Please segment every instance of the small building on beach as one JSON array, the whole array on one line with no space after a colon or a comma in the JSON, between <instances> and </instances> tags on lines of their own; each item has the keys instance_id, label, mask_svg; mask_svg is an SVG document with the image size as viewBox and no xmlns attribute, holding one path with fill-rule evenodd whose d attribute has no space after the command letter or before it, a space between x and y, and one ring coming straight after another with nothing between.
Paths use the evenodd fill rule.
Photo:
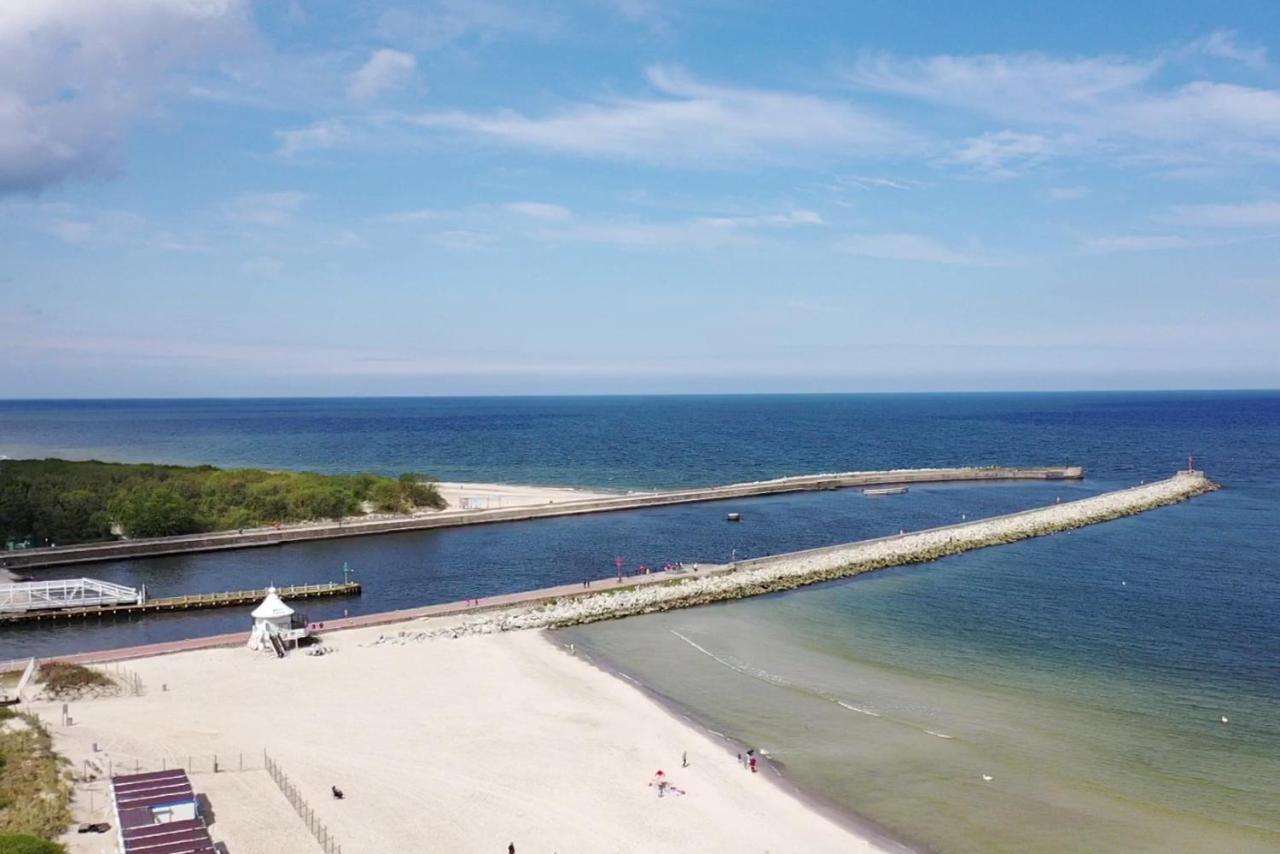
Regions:
<instances>
[{"instance_id":1,"label":"small building on beach","mask_svg":"<svg viewBox=\"0 0 1280 854\"><path fill-rule=\"evenodd\" d=\"M271 649L282 655L285 645L291 644L296 647L299 641L308 635L308 628L305 618L298 614L282 600L275 587L268 587L266 597L251 614L254 623L248 644L249 648L255 650Z\"/></svg>"},{"instance_id":2,"label":"small building on beach","mask_svg":"<svg viewBox=\"0 0 1280 854\"><path fill-rule=\"evenodd\" d=\"M192 786L185 771L177 768L163 771L116 776L111 779L111 793L119 841L119 850L125 854L148 851L159 854L211 854L217 850L208 833Z\"/></svg>"}]
</instances>

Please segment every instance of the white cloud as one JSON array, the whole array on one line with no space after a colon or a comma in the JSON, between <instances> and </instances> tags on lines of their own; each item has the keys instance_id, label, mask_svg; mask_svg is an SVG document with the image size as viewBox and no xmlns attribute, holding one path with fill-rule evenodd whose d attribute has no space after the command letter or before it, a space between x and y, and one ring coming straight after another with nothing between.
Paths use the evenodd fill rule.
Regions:
<instances>
[{"instance_id":1,"label":"white cloud","mask_svg":"<svg viewBox=\"0 0 1280 854\"><path fill-rule=\"evenodd\" d=\"M441 209L431 209L426 208L394 212L381 217L384 221L394 223L406 223L439 220L452 216L454 212Z\"/></svg>"},{"instance_id":2,"label":"white cloud","mask_svg":"<svg viewBox=\"0 0 1280 854\"><path fill-rule=\"evenodd\" d=\"M1088 251L1096 253L1106 253L1179 249L1193 247L1194 243L1186 238L1176 235L1116 235L1091 238L1085 242L1085 247Z\"/></svg>"},{"instance_id":3,"label":"white cloud","mask_svg":"<svg viewBox=\"0 0 1280 854\"><path fill-rule=\"evenodd\" d=\"M1276 227L1280 226L1280 201L1257 201L1237 204L1204 204L1175 206L1173 210L1174 217L1180 222L1200 226L1243 228Z\"/></svg>"},{"instance_id":4,"label":"white cloud","mask_svg":"<svg viewBox=\"0 0 1280 854\"><path fill-rule=\"evenodd\" d=\"M1032 53L902 59L884 55L866 59L845 74L848 82L858 89L928 102L938 108L998 122L1004 126L965 141L949 160L987 172L1005 173L1055 157L1095 157L1114 163L1127 160L1174 164L1280 162L1280 91L1199 77L1189 58L1208 55L1251 65L1265 62L1264 54L1239 48L1226 33L1216 33L1181 48L1147 57L1112 56L1061 58Z\"/></svg>"},{"instance_id":5,"label":"white cloud","mask_svg":"<svg viewBox=\"0 0 1280 854\"><path fill-rule=\"evenodd\" d=\"M562 29L559 17L545 10L535 8L533 4L509 4L495 0L421 0L411 8L394 8L381 13L377 25L377 34L389 43L411 45L420 50L435 50L456 42L467 40L492 41L506 36L521 35L544 38L557 34Z\"/></svg>"},{"instance_id":6,"label":"white cloud","mask_svg":"<svg viewBox=\"0 0 1280 854\"><path fill-rule=\"evenodd\" d=\"M232 201L229 211L233 218L251 223L268 226L280 226L289 222L303 205L312 198L309 194L295 191L275 191L277 192L242 193Z\"/></svg>"},{"instance_id":7,"label":"white cloud","mask_svg":"<svg viewBox=\"0 0 1280 854\"><path fill-rule=\"evenodd\" d=\"M895 124L854 107L844 101L814 95L703 84L678 71L657 67L648 70L648 80L659 95L652 97L617 98L598 103L580 104L545 117L531 117L510 111L485 114L461 112L429 113L413 117L414 123L427 129L456 131L525 147L572 154L673 164L732 165L744 162L790 160L821 154L851 156L888 153L906 144L906 134Z\"/></svg>"},{"instance_id":8,"label":"white cloud","mask_svg":"<svg viewBox=\"0 0 1280 854\"><path fill-rule=\"evenodd\" d=\"M983 253L950 247L925 236L901 233L850 235L837 242L836 247L839 251L859 256L890 260L897 260L959 266L982 267L1001 266L1002 262Z\"/></svg>"},{"instance_id":9,"label":"white cloud","mask_svg":"<svg viewBox=\"0 0 1280 854\"><path fill-rule=\"evenodd\" d=\"M1245 47L1239 44L1233 31L1219 29L1200 39L1194 41L1187 46L1186 53L1192 54L1196 53L1233 61L1255 69L1264 68L1267 64L1267 50L1262 47Z\"/></svg>"},{"instance_id":10,"label":"white cloud","mask_svg":"<svg viewBox=\"0 0 1280 854\"><path fill-rule=\"evenodd\" d=\"M363 101L372 99L405 85L413 78L417 68L416 58L410 53L389 49L379 49L372 54L368 61L348 78L347 95L354 100Z\"/></svg>"},{"instance_id":11,"label":"white cloud","mask_svg":"<svg viewBox=\"0 0 1280 854\"><path fill-rule=\"evenodd\" d=\"M943 55L921 59L901 59L885 55L866 59L848 73L847 80L859 88L940 103L955 108L962 108L1009 120L1058 123L1093 114L1101 101L1130 91L1151 78L1160 67L1159 61L1111 57L1060 59L1039 53L963 56Z\"/></svg>"},{"instance_id":12,"label":"white cloud","mask_svg":"<svg viewBox=\"0 0 1280 854\"><path fill-rule=\"evenodd\" d=\"M555 204L535 202L514 202L501 206L507 211L521 216L539 220L552 221L564 221L572 218L572 212L566 207Z\"/></svg>"},{"instance_id":13,"label":"white cloud","mask_svg":"<svg viewBox=\"0 0 1280 854\"><path fill-rule=\"evenodd\" d=\"M873 176L847 175L837 177L834 182L834 189L844 189L848 188L861 190L876 189L887 189L908 190L922 187L921 182L913 180L899 179L890 179Z\"/></svg>"},{"instance_id":14,"label":"white cloud","mask_svg":"<svg viewBox=\"0 0 1280 854\"><path fill-rule=\"evenodd\" d=\"M93 224L81 220L59 219L50 224L50 230L64 242L75 245L84 244L95 234L95 228Z\"/></svg>"},{"instance_id":15,"label":"white cloud","mask_svg":"<svg viewBox=\"0 0 1280 854\"><path fill-rule=\"evenodd\" d=\"M552 203L524 201L500 204L479 204L456 209L423 209L394 212L381 217L382 221L401 224L436 222L451 228L430 234L431 241L455 249L473 249L495 242L499 237L528 239L543 243L583 242L628 247L672 248L694 246L703 247L757 243L762 232L825 224L821 216L812 210L792 209L770 213L707 216L677 220L618 219L606 216L578 217L568 208Z\"/></svg>"},{"instance_id":16,"label":"white cloud","mask_svg":"<svg viewBox=\"0 0 1280 854\"><path fill-rule=\"evenodd\" d=\"M1048 196L1051 200L1058 201L1069 201L1082 199L1089 195L1090 191L1089 187L1079 186L1067 186L1065 187L1057 187L1051 188L1048 192Z\"/></svg>"},{"instance_id":17,"label":"white cloud","mask_svg":"<svg viewBox=\"0 0 1280 854\"><path fill-rule=\"evenodd\" d=\"M497 237L490 234L463 229L450 229L431 234L429 238L432 242L444 248L455 251L466 251L484 248L497 242Z\"/></svg>"},{"instance_id":18,"label":"white cloud","mask_svg":"<svg viewBox=\"0 0 1280 854\"><path fill-rule=\"evenodd\" d=\"M782 213L741 216L704 217L694 221L695 223L715 228L790 227L800 225L821 225L825 224L820 214L809 210L790 210Z\"/></svg>"},{"instance_id":19,"label":"white cloud","mask_svg":"<svg viewBox=\"0 0 1280 854\"><path fill-rule=\"evenodd\" d=\"M946 160L950 162L966 166L995 177L1010 177L1048 158L1053 150L1053 144L1043 135L1004 130L985 134L966 140Z\"/></svg>"},{"instance_id":20,"label":"white cloud","mask_svg":"<svg viewBox=\"0 0 1280 854\"><path fill-rule=\"evenodd\" d=\"M279 154L288 157L312 151L333 149L344 145L352 140L352 134L344 123L339 120L324 120L305 127L274 132L280 143Z\"/></svg>"},{"instance_id":21,"label":"white cloud","mask_svg":"<svg viewBox=\"0 0 1280 854\"><path fill-rule=\"evenodd\" d=\"M132 125L158 107L165 78L176 70L198 67L211 56L233 52L254 39L248 0L132 0L110 3L99 0L12 0L0 4L0 159L0 192L35 192L69 178L108 174L116 168L118 155Z\"/></svg>"}]
</instances>

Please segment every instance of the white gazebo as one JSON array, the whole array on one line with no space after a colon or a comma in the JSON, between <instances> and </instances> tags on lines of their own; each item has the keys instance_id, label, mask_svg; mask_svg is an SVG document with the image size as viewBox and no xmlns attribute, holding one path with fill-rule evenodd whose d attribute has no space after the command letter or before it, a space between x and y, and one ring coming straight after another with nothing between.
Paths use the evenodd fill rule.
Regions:
<instances>
[{"instance_id":1,"label":"white gazebo","mask_svg":"<svg viewBox=\"0 0 1280 854\"><path fill-rule=\"evenodd\" d=\"M295 611L279 597L276 587L268 587L263 601L252 613L254 624L248 644L248 648L256 650L270 649L283 656L284 643L292 642L295 647L300 639L308 635L306 624L295 627L294 622Z\"/></svg>"}]
</instances>

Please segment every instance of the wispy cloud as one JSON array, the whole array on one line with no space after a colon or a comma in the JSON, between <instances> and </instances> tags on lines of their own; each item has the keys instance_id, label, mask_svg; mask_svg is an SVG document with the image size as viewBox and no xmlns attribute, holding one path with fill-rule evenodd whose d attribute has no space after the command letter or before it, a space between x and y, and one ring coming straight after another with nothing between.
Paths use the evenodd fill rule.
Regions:
<instances>
[{"instance_id":1,"label":"wispy cloud","mask_svg":"<svg viewBox=\"0 0 1280 854\"><path fill-rule=\"evenodd\" d=\"M265 192L242 193L233 199L228 208L229 214L236 219L264 226L281 226L291 221L302 206L313 197L309 194L295 191Z\"/></svg>"},{"instance_id":2,"label":"wispy cloud","mask_svg":"<svg viewBox=\"0 0 1280 854\"><path fill-rule=\"evenodd\" d=\"M1181 205L1173 207L1173 218L1179 222L1199 226L1230 228L1273 228L1280 227L1280 201L1255 201L1235 204L1209 204Z\"/></svg>"},{"instance_id":3,"label":"wispy cloud","mask_svg":"<svg viewBox=\"0 0 1280 854\"><path fill-rule=\"evenodd\" d=\"M948 161L1002 176L1053 158L1089 156L1115 162L1126 160L1199 164L1209 161L1274 163L1280 160L1280 92L1270 88L1205 78L1189 59L1208 56L1255 68L1265 65L1265 52L1240 47L1227 32L1217 32L1187 45L1145 57L1117 55L1065 58L1036 53L901 58L883 54L865 58L846 72L845 78L854 89L930 103L940 110L968 115L999 124L954 145Z\"/></svg>"},{"instance_id":4,"label":"wispy cloud","mask_svg":"<svg viewBox=\"0 0 1280 854\"><path fill-rule=\"evenodd\" d=\"M323 151L341 147L352 142L355 137L346 123L339 119L329 119L319 121L304 127L276 131L275 135L279 141L279 153L286 157L314 151Z\"/></svg>"},{"instance_id":5,"label":"wispy cloud","mask_svg":"<svg viewBox=\"0 0 1280 854\"><path fill-rule=\"evenodd\" d=\"M1090 188L1083 186L1066 186L1050 188L1047 194L1050 199L1056 201L1070 201L1083 199L1090 194Z\"/></svg>"},{"instance_id":6,"label":"wispy cloud","mask_svg":"<svg viewBox=\"0 0 1280 854\"><path fill-rule=\"evenodd\" d=\"M1187 45L1183 53L1189 55L1200 54L1206 56L1233 61L1254 69L1266 68L1267 63L1267 50L1260 46L1244 46L1239 43L1238 34L1231 30L1219 29Z\"/></svg>"},{"instance_id":7,"label":"wispy cloud","mask_svg":"<svg viewBox=\"0 0 1280 854\"><path fill-rule=\"evenodd\" d=\"M987 267L1004 266L1007 262L984 252L952 247L925 236L905 233L885 233L881 234L857 234L842 238L834 245L837 250L849 254L880 259L968 267Z\"/></svg>"},{"instance_id":8,"label":"wispy cloud","mask_svg":"<svg viewBox=\"0 0 1280 854\"><path fill-rule=\"evenodd\" d=\"M676 68L652 67L646 76L656 95L578 104L546 116L534 117L510 111L485 114L465 112L425 113L409 119L423 129L463 133L507 144L562 153L680 165L731 166L746 162L787 160L821 154L851 156L885 153L908 142L908 134L894 123L843 101L810 94L742 88L701 83Z\"/></svg>"},{"instance_id":9,"label":"wispy cloud","mask_svg":"<svg viewBox=\"0 0 1280 854\"><path fill-rule=\"evenodd\" d=\"M368 61L348 77L347 88L348 97L358 101L367 101L403 86L413 78L417 68L416 58L410 53L389 49L380 49L373 52Z\"/></svg>"},{"instance_id":10,"label":"wispy cloud","mask_svg":"<svg viewBox=\"0 0 1280 854\"><path fill-rule=\"evenodd\" d=\"M567 208L561 205L548 203L526 201L503 204L504 209L512 213L532 219L548 221L565 221L572 218L572 212Z\"/></svg>"},{"instance_id":11,"label":"wispy cloud","mask_svg":"<svg viewBox=\"0 0 1280 854\"><path fill-rule=\"evenodd\" d=\"M969 167L993 177L1012 177L1049 158L1055 147L1053 142L1039 134L1001 130L965 140L944 161Z\"/></svg>"},{"instance_id":12,"label":"wispy cloud","mask_svg":"<svg viewBox=\"0 0 1280 854\"><path fill-rule=\"evenodd\" d=\"M385 222L402 224L433 223L450 228L432 233L431 241L448 248L472 249L490 245L501 238L516 238L544 243L595 243L627 248L676 248L744 245L759 242L765 234L826 225L821 215L813 210L790 208L769 212L718 214L673 220L641 219L611 215L579 216L565 206L548 202L521 201L499 204L482 204L452 210L431 208L393 212L380 217Z\"/></svg>"},{"instance_id":13,"label":"wispy cloud","mask_svg":"<svg viewBox=\"0 0 1280 854\"><path fill-rule=\"evenodd\" d=\"M547 38L560 34L564 23L558 15L530 4L509 3L498 0L426 0L409 7L393 8L382 13L377 20L376 33L391 44L408 45L420 50L436 50L451 44L468 40L491 41L510 36Z\"/></svg>"},{"instance_id":14,"label":"wispy cloud","mask_svg":"<svg viewBox=\"0 0 1280 854\"><path fill-rule=\"evenodd\" d=\"M1195 246L1195 242L1183 236L1166 234L1130 234L1093 237L1085 241L1084 246L1088 252L1103 254L1122 252L1138 252L1189 248Z\"/></svg>"}]
</instances>

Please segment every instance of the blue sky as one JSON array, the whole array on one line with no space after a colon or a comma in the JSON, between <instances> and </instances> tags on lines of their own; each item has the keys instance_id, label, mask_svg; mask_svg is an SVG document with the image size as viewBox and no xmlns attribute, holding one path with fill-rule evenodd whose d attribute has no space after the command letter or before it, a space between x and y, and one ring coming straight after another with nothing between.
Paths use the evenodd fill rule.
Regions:
<instances>
[{"instance_id":1,"label":"blue sky","mask_svg":"<svg viewBox=\"0 0 1280 854\"><path fill-rule=\"evenodd\" d=\"M1280 386L1280 5L1273 3L669 3L658 0L539 4L484 0L388 4L355 0L40 0L0 6L0 397L167 396L1262 387Z\"/></svg>"}]
</instances>

